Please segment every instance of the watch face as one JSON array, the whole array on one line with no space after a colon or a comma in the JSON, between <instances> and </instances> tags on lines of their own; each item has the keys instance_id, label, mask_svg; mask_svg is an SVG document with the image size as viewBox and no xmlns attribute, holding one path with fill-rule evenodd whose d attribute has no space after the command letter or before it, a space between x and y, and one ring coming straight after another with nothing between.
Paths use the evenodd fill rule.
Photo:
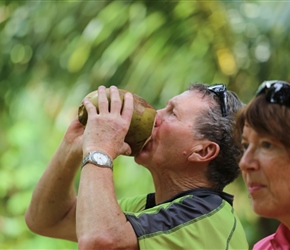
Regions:
<instances>
[{"instance_id":1,"label":"watch face","mask_svg":"<svg viewBox=\"0 0 290 250\"><path fill-rule=\"evenodd\" d=\"M106 155L99 153L94 153L96 154L92 154L94 155L92 156L95 161L99 164L101 165L105 165L108 164L108 160L106 156Z\"/></svg>"},{"instance_id":2,"label":"watch face","mask_svg":"<svg viewBox=\"0 0 290 250\"><path fill-rule=\"evenodd\" d=\"M107 167L113 170L113 163L109 156L104 153L97 151L92 151L94 152L90 152L84 157L83 161L82 166L84 166L89 162L101 167Z\"/></svg>"}]
</instances>

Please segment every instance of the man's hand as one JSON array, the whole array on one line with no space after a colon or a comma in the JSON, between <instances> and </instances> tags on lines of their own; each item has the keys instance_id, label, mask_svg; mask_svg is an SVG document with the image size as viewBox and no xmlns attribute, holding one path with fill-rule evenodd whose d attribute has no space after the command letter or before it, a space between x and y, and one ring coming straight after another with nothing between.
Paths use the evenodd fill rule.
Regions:
<instances>
[{"instance_id":1,"label":"man's hand","mask_svg":"<svg viewBox=\"0 0 290 250\"><path fill-rule=\"evenodd\" d=\"M71 152L75 152L75 154L82 158L82 148L83 138L84 128L83 126L79 121L77 116L71 123L68 128L65 134L62 142L67 144L67 146L71 147Z\"/></svg>"},{"instance_id":2,"label":"man's hand","mask_svg":"<svg viewBox=\"0 0 290 250\"><path fill-rule=\"evenodd\" d=\"M118 89L114 86L110 87L110 104L106 94L106 89L103 85L98 88L98 112L95 106L91 103L89 99L85 99L83 102L88 114L88 119L83 138L83 155L85 155L89 152L99 150L108 154L113 161L119 154L130 155L131 149L129 145L123 141L129 129L133 113L133 95L130 93L126 93L124 97L124 104L122 104Z\"/></svg>"}]
</instances>

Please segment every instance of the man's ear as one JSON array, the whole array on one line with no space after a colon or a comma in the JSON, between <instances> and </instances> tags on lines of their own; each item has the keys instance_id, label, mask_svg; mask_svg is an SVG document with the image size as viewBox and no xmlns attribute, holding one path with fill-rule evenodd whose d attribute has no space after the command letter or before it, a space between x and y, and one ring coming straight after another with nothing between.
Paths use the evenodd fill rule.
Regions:
<instances>
[{"instance_id":1,"label":"man's ear","mask_svg":"<svg viewBox=\"0 0 290 250\"><path fill-rule=\"evenodd\" d=\"M200 162L207 162L213 160L218 154L220 150L220 148L218 144L214 142L208 141L203 141L193 147L192 149L192 153L189 155L188 159L189 161Z\"/></svg>"}]
</instances>

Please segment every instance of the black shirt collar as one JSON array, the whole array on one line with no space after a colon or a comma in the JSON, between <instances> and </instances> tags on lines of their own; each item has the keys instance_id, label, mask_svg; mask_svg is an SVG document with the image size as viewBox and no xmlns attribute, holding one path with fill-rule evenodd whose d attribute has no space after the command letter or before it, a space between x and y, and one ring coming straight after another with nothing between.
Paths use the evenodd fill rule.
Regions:
<instances>
[{"instance_id":1,"label":"black shirt collar","mask_svg":"<svg viewBox=\"0 0 290 250\"><path fill-rule=\"evenodd\" d=\"M163 202L161 204L163 203L170 202L178 198L191 194L191 195L195 195L201 197L204 195L214 194L219 196L223 199L227 201L232 207L233 203L233 195L221 191L217 191L209 188L197 188L185 191L184 191ZM155 206L156 206L155 199L155 193L151 193L147 195L147 200L145 209L151 208Z\"/></svg>"}]
</instances>

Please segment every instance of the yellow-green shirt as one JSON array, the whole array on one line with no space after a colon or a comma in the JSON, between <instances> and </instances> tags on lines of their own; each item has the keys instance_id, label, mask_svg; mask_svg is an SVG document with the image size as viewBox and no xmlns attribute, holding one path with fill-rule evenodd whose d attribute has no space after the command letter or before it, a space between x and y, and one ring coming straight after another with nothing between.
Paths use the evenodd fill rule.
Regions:
<instances>
[{"instance_id":1,"label":"yellow-green shirt","mask_svg":"<svg viewBox=\"0 0 290 250\"><path fill-rule=\"evenodd\" d=\"M146 249L150 250L157 249L183 249L187 250L196 249L248 249L248 245L244 231L240 222L235 214L232 206L233 196L223 192L217 192L210 189L200 188L183 192L167 201L157 205L155 203L155 194L144 195L131 198L124 198L119 201L121 207L134 229L139 242L139 246L141 250Z\"/></svg>"}]
</instances>

